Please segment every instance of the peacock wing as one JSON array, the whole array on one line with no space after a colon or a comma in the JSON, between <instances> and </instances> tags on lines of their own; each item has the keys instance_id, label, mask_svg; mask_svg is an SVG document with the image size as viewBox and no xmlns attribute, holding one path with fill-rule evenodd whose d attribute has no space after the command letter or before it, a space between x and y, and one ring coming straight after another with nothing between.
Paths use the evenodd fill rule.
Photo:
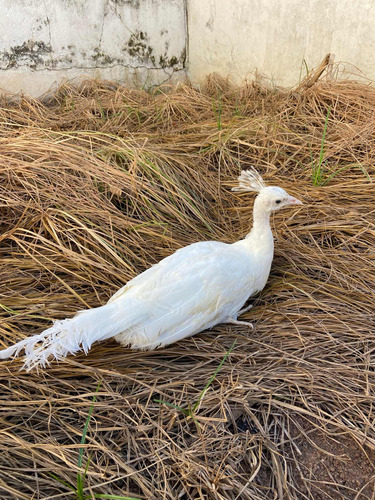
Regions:
<instances>
[{"instance_id":1,"label":"peacock wing","mask_svg":"<svg viewBox=\"0 0 375 500\"><path fill-rule=\"evenodd\" d=\"M154 274L147 287L137 287L129 292L143 302L150 314L146 321L138 325L137 329L138 335L133 339L132 347L152 349L159 346L168 344L211 327L237 312L249 295L253 293L254 277L249 260L243 253L228 245L200 255L200 258L193 258L193 254L189 254L189 258L185 255L178 266L168 267L168 272L159 272Z\"/></svg>"},{"instance_id":2,"label":"peacock wing","mask_svg":"<svg viewBox=\"0 0 375 500\"><path fill-rule=\"evenodd\" d=\"M160 281L169 283L173 277L175 273L180 274L178 270L182 267L191 266L191 264L207 255L214 253L223 246L229 246L220 242L208 241L195 243L182 248L170 255L129 281L110 298L107 303L111 303L122 297L131 290L134 291L134 287L140 287L141 291L145 287L149 287L153 282L160 283Z\"/></svg>"}]
</instances>

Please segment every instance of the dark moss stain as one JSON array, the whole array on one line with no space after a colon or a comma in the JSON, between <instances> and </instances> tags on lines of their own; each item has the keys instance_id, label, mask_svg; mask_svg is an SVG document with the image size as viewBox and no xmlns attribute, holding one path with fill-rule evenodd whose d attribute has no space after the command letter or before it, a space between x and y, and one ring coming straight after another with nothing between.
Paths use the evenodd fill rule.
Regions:
<instances>
[{"instance_id":1,"label":"dark moss stain","mask_svg":"<svg viewBox=\"0 0 375 500\"><path fill-rule=\"evenodd\" d=\"M168 65L172 67L177 65L179 63L179 59L178 61L177 57L173 56L169 59L168 64Z\"/></svg>"},{"instance_id":2,"label":"dark moss stain","mask_svg":"<svg viewBox=\"0 0 375 500\"><path fill-rule=\"evenodd\" d=\"M175 66L179 66L183 68L185 67L185 57L183 54L179 59L175 56L169 57L169 59L165 53L163 56L159 56L159 66L162 68L167 68L180 69Z\"/></svg>"},{"instance_id":3,"label":"dark moss stain","mask_svg":"<svg viewBox=\"0 0 375 500\"><path fill-rule=\"evenodd\" d=\"M151 46L148 35L145 31L138 30L132 34L122 49L123 55L107 53L99 46L92 49L91 54L87 52L80 52L83 58L93 67L104 67L120 65L136 67L137 65L151 68L169 68L173 70L179 70L185 67L186 54L184 49L179 56L175 55L169 53L169 41L164 41L164 47L161 54L160 49L156 50ZM62 67L72 67L76 58L77 50L73 43L59 48L66 53L54 53L50 44L43 41L27 40L21 45L14 46L0 53L0 70L5 70L28 66L31 70L48 69L58 69Z\"/></svg>"},{"instance_id":4,"label":"dark moss stain","mask_svg":"<svg viewBox=\"0 0 375 500\"><path fill-rule=\"evenodd\" d=\"M97 48L94 48L94 54L90 57L99 65L110 65L116 62L118 62L117 59L110 56L101 51L99 47L95 47Z\"/></svg>"},{"instance_id":5,"label":"dark moss stain","mask_svg":"<svg viewBox=\"0 0 375 500\"><path fill-rule=\"evenodd\" d=\"M6 69L17 68L17 67L26 65L32 69L36 69L41 66L45 66L45 56L51 54L52 50L51 45L41 41L28 40L21 45L11 47L6 51L0 52L0 69Z\"/></svg>"},{"instance_id":6,"label":"dark moss stain","mask_svg":"<svg viewBox=\"0 0 375 500\"><path fill-rule=\"evenodd\" d=\"M180 57L173 56L169 57L168 55L169 43L167 40L165 43L165 49L164 53L157 56L154 54L154 50L149 43L148 35L143 31L137 31L132 34L125 46L122 50L127 53L133 58L142 63L147 64L151 63L153 67L170 68L176 69L180 66L178 69L185 67L185 52L184 50Z\"/></svg>"},{"instance_id":7,"label":"dark moss stain","mask_svg":"<svg viewBox=\"0 0 375 500\"><path fill-rule=\"evenodd\" d=\"M141 61L145 63L149 61L153 62L153 48L147 44L148 40L148 37L146 33L142 31L137 31L132 34L123 50L127 52L131 57L136 58Z\"/></svg>"},{"instance_id":8,"label":"dark moss stain","mask_svg":"<svg viewBox=\"0 0 375 500\"><path fill-rule=\"evenodd\" d=\"M140 0L110 0L112 4L120 6L129 5L137 9L140 7Z\"/></svg>"},{"instance_id":9,"label":"dark moss stain","mask_svg":"<svg viewBox=\"0 0 375 500\"><path fill-rule=\"evenodd\" d=\"M186 57L187 51L186 53L186 48L182 48L184 49L182 50L180 56L180 61L183 69L184 68L186 67Z\"/></svg>"}]
</instances>

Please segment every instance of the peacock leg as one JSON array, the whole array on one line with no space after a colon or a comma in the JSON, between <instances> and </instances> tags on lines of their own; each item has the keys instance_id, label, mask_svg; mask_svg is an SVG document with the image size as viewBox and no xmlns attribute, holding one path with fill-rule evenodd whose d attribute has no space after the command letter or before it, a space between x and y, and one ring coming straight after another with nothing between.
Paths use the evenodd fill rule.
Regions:
<instances>
[{"instance_id":1,"label":"peacock leg","mask_svg":"<svg viewBox=\"0 0 375 500\"><path fill-rule=\"evenodd\" d=\"M248 306L244 308L239 311L238 310L237 316L239 316L250 310L253 306L251 303L249 306L248 304Z\"/></svg>"},{"instance_id":2,"label":"peacock leg","mask_svg":"<svg viewBox=\"0 0 375 500\"><path fill-rule=\"evenodd\" d=\"M253 324L249 322L241 321L237 320L233 318L227 318L222 322L225 323L237 325L241 325L248 326L252 328L254 328Z\"/></svg>"}]
</instances>

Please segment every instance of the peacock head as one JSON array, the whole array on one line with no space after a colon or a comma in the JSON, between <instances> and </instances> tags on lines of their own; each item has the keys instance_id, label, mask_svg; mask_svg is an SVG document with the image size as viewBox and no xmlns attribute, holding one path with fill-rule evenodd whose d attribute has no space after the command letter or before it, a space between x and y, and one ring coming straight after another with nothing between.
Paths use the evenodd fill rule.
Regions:
<instances>
[{"instance_id":1,"label":"peacock head","mask_svg":"<svg viewBox=\"0 0 375 500\"><path fill-rule=\"evenodd\" d=\"M302 205L301 201L294 197L289 195L285 190L277 186L267 186L260 175L253 166L248 170L244 170L238 178L239 186L232 189L232 191L243 192L257 192L258 194L256 201L257 205L262 207L263 210L269 212L276 211L282 208L291 206Z\"/></svg>"}]
</instances>

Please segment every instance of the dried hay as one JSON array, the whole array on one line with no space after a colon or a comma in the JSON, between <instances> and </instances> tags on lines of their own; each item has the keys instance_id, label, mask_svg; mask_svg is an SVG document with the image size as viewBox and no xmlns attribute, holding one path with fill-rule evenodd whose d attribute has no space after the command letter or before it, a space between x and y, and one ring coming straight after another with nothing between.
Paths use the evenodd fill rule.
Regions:
<instances>
[{"instance_id":1,"label":"dried hay","mask_svg":"<svg viewBox=\"0 0 375 500\"><path fill-rule=\"evenodd\" d=\"M375 395L374 351L375 221L374 189L375 127L375 87L353 82L318 82L310 88L275 93L253 84L240 88L212 77L202 93L184 84L172 91L149 93L96 82L86 82L76 89L65 85L47 102L24 98L11 104L4 97L0 110L0 228L0 346L5 347L50 325L50 319L64 318L85 307L101 305L129 279L179 247L199 240L212 239L232 242L244 236L251 225L252 195L236 196L230 191L240 170L254 163L268 182L280 185L306 202L303 209L277 213L273 220L276 248L270 281L247 316L256 324L255 330L221 325L211 331L154 352L131 352L110 341L98 345L86 356L72 357L38 373L19 372L22 361L1 362L0 402L0 498L33 499L73 499L73 492L50 476L75 484L81 435L98 382L102 380L87 437L85 459L92 454L86 481L86 494L123 494L150 499L199 499L332 498L371 498L372 485L360 484L356 490L332 476L328 492L301 460L301 440L313 445L312 434L318 428L330 445L346 435L368 454L375 449L373 406ZM193 404L236 337L237 344L198 406L196 421L154 399L186 407ZM331 105L324 151L327 167L326 186L313 186L310 151L314 159L319 157L323 126Z\"/></svg>"}]
</instances>

